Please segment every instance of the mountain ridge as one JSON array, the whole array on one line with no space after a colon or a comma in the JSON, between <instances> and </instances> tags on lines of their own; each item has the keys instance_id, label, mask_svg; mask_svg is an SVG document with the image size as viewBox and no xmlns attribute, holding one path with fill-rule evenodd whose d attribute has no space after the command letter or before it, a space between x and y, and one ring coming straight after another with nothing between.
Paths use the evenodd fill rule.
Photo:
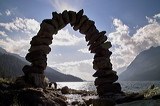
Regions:
<instances>
[{"instance_id":1,"label":"mountain ridge","mask_svg":"<svg viewBox=\"0 0 160 106\"><path fill-rule=\"evenodd\" d=\"M160 74L157 73L160 73L160 46L156 46L158 47L151 47L150 49L146 50L143 51L139 53L136 57L127 68L126 70L119 75L119 80L126 81L149 81L160 80Z\"/></svg>"},{"instance_id":2,"label":"mountain ridge","mask_svg":"<svg viewBox=\"0 0 160 106\"><path fill-rule=\"evenodd\" d=\"M30 63L25 60L26 59L22 57L17 54L7 52L6 50L1 47L0 48L0 77L5 78L10 78L14 79L19 76L23 75L23 73L22 69L24 65L29 65ZM61 73L50 67L47 67L45 71L44 71L47 78L52 82L54 81L59 82L73 82L77 81L75 82L83 81L82 79L74 76L73 75L69 75Z\"/></svg>"}]
</instances>

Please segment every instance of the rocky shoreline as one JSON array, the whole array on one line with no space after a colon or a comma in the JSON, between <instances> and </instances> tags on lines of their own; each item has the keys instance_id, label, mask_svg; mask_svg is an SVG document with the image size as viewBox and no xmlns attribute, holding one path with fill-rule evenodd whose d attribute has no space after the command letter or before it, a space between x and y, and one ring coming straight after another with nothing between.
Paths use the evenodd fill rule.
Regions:
<instances>
[{"instance_id":1,"label":"rocky shoreline","mask_svg":"<svg viewBox=\"0 0 160 106\"><path fill-rule=\"evenodd\" d=\"M160 104L160 87L154 87L154 85L151 85L148 89L138 92L126 92L116 93L110 92L112 93L106 93L103 97L99 97L96 91L91 91L79 90L71 89L66 86L60 89L56 89L48 87L46 88L38 88L28 87L22 88L14 83L12 83L9 81L1 81L0 84L0 105L3 106L11 106L9 105L16 106L31 106L29 105L36 106L40 106L38 105L45 106L107 106L155 106L159 106Z\"/></svg>"}]
</instances>

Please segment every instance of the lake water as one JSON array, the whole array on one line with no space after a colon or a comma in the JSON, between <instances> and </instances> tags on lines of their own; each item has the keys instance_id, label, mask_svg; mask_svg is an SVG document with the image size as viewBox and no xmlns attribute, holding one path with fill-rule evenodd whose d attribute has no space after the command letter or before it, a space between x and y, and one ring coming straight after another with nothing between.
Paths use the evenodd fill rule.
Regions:
<instances>
[{"instance_id":1,"label":"lake water","mask_svg":"<svg viewBox=\"0 0 160 106\"><path fill-rule=\"evenodd\" d=\"M135 92L140 91L146 89L152 84L156 85L154 86L156 87L160 87L160 81L120 81L119 83L121 84L122 90L122 91L131 92ZM57 82L57 87L60 88L65 87L63 86L68 86L70 88L78 90L83 90L92 91L96 91L96 87L94 86L94 82Z\"/></svg>"}]
</instances>

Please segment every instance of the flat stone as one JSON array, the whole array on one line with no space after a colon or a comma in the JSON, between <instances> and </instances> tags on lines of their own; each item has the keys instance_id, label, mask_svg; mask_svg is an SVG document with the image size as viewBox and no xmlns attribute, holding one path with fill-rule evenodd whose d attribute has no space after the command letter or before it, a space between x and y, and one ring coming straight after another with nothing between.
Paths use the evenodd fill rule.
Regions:
<instances>
[{"instance_id":1,"label":"flat stone","mask_svg":"<svg viewBox=\"0 0 160 106\"><path fill-rule=\"evenodd\" d=\"M41 67L45 70L47 66L47 62L44 60L38 60L36 61L32 61L32 65L34 66Z\"/></svg>"},{"instance_id":2,"label":"flat stone","mask_svg":"<svg viewBox=\"0 0 160 106\"><path fill-rule=\"evenodd\" d=\"M52 19L45 19L41 22L44 23L42 22L49 24L53 26L52 21Z\"/></svg>"},{"instance_id":3,"label":"flat stone","mask_svg":"<svg viewBox=\"0 0 160 106\"><path fill-rule=\"evenodd\" d=\"M67 10L64 10L62 13L62 17L66 25L67 24L71 21L69 19L69 15L67 11Z\"/></svg>"},{"instance_id":4,"label":"flat stone","mask_svg":"<svg viewBox=\"0 0 160 106\"><path fill-rule=\"evenodd\" d=\"M87 45L87 46L94 43L96 40L102 36L105 36L103 35L107 32L105 31L100 32L99 34L93 35L91 39L89 41Z\"/></svg>"},{"instance_id":5,"label":"flat stone","mask_svg":"<svg viewBox=\"0 0 160 106\"><path fill-rule=\"evenodd\" d=\"M59 14L58 22L59 24L59 29L57 30L60 30L66 26L67 24L66 25L62 17L62 14Z\"/></svg>"},{"instance_id":6,"label":"flat stone","mask_svg":"<svg viewBox=\"0 0 160 106\"><path fill-rule=\"evenodd\" d=\"M108 83L112 83L118 80L118 76L116 75L111 75L113 76L100 77L96 78L94 84L95 82L95 86L104 85L102 84Z\"/></svg>"},{"instance_id":7,"label":"flat stone","mask_svg":"<svg viewBox=\"0 0 160 106\"><path fill-rule=\"evenodd\" d=\"M99 58L95 58L93 62L93 69L98 70L104 69L111 70L112 70L112 65L109 58L101 57L97 57Z\"/></svg>"},{"instance_id":8,"label":"flat stone","mask_svg":"<svg viewBox=\"0 0 160 106\"><path fill-rule=\"evenodd\" d=\"M102 43L102 44L98 46L94 45L94 44L89 47L89 50L91 50L91 53L95 53L95 50L99 48L102 48L107 50L108 49L112 47L111 43L109 42L104 42L106 43Z\"/></svg>"},{"instance_id":9,"label":"flat stone","mask_svg":"<svg viewBox=\"0 0 160 106\"><path fill-rule=\"evenodd\" d=\"M51 38L49 39L53 39L52 35L57 31L55 29L53 25L52 27L52 25L45 22L42 22L40 26L41 26L39 32L38 31L37 36Z\"/></svg>"},{"instance_id":10,"label":"flat stone","mask_svg":"<svg viewBox=\"0 0 160 106\"><path fill-rule=\"evenodd\" d=\"M86 41L89 41L91 39L92 35L95 35L99 33L100 32L96 29L95 25L91 25L93 26L90 26L89 30L86 32L86 36L85 37Z\"/></svg>"},{"instance_id":11,"label":"flat stone","mask_svg":"<svg viewBox=\"0 0 160 106\"><path fill-rule=\"evenodd\" d=\"M27 51L31 52L38 51L42 51L46 54L50 54L48 53L52 50L51 49L49 46L43 45L40 45L36 46L31 46L29 50Z\"/></svg>"},{"instance_id":12,"label":"flat stone","mask_svg":"<svg viewBox=\"0 0 160 106\"><path fill-rule=\"evenodd\" d=\"M99 48L95 50L95 54L96 53L94 57L94 59L98 57L101 57L110 58L110 57L112 53L112 52L107 49L108 50L106 50L102 48Z\"/></svg>"},{"instance_id":13,"label":"flat stone","mask_svg":"<svg viewBox=\"0 0 160 106\"><path fill-rule=\"evenodd\" d=\"M97 98L99 99L95 99L91 100L93 101L93 106L115 106L116 105L115 101L109 98Z\"/></svg>"},{"instance_id":14,"label":"flat stone","mask_svg":"<svg viewBox=\"0 0 160 106\"><path fill-rule=\"evenodd\" d=\"M76 31L81 27L83 23L86 23L84 22L88 20L88 17L85 15L83 15L80 20L79 23L74 26L73 29Z\"/></svg>"},{"instance_id":15,"label":"flat stone","mask_svg":"<svg viewBox=\"0 0 160 106\"><path fill-rule=\"evenodd\" d=\"M52 12L52 15L53 19L58 20L59 18L59 14L56 12Z\"/></svg>"},{"instance_id":16,"label":"flat stone","mask_svg":"<svg viewBox=\"0 0 160 106\"><path fill-rule=\"evenodd\" d=\"M95 46L97 46L103 43L107 40L107 36L103 35L105 36L102 36L96 41Z\"/></svg>"},{"instance_id":17,"label":"flat stone","mask_svg":"<svg viewBox=\"0 0 160 106\"><path fill-rule=\"evenodd\" d=\"M82 34L86 34L91 26L95 24L95 22L91 20L88 20L80 27L79 32Z\"/></svg>"},{"instance_id":18,"label":"flat stone","mask_svg":"<svg viewBox=\"0 0 160 106\"><path fill-rule=\"evenodd\" d=\"M97 70L93 75L93 77L101 77L109 75L116 75L117 72L112 70Z\"/></svg>"},{"instance_id":19,"label":"flat stone","mask_svg":"<svg viewBox=\"0 0 160 106\"><path fill-rule=\"evenodd\" d=\"M52 23L56 31L55 30L56 34L55 32L56 35L59 27L59 23L58 25L57 19L56 21L53 17L52 19Z\"/></svg>"},{"instance_id":20,"label":"flat stone","mask_svg":"<svg viewBox=\"0 0 160 106\"><path fill-rule=\"evenodd\" d=\"M74 22L75 24L76 18L76 12L72 11L68 11L69 17L69 21L71 22L68 22L72 25Z\"/></svg>"},{"instance_id":21,"label":"flat stone","mask_svg":"<svg viewBox=\"0 0 160 106\"><path fill-rule=\"evenodd\" d=\"M105 95L107 93L111 92L115 92L120 93L121 91L121 85L118 83L106 83L103 85L101 85L97 87L97 93L101 96Z\"/></svg>"},{"instance_id":22,"label":"flat stone","mask_svg":"<svg viewBox=\"0 0 160 106\"><path fill-rule=\"evenodd\" d=\"M47 61L47 57L45 53L42 51L33 51L35 52L31 52L27 54L25 58L26 58L26 60L30 62L39 60L43 60Z\"/></svg>"},{"instance_id":23,"label":"flat stone","mask_svg":"<svg viewBox=\"0 0 160 106\"><path fill-rule=\"evenodd\" d=\"M62 14L60 12L59 14L56 12L52 12L52 17L53 15L52 22L54 18L58 23L59 25L58 26L58 30L59 30L65 27L66 25L62 17Z\"/></svg>"},{"instance_id":24,"label":"flat stone","mask_svg":"<svg viewBox=\"0 0 160 106\"><path fill-rule=\"evenodd\" d=\"M51 39L38 36L34 36L31 41L30 43L32 46L41 45L48 45L52 44L52 40Z\"/></svg>"},{"instance_id":25,"label":"flat stone","mask_svg":"<svg viewBox=\"0 0 160 106\"><path fill-rule=\"evenodd\" d=\"M24 73L26 75L30 73L38 73L43 74L44 73L44 69L40 67L33 66L25 65L22 70Z\"/></svg>"},{"instance_id":26,"label":"flat stone","mask_svg":"<svg viewBox=\"0 0 160 106\"><path fill-rule=\"evenodd\" d=\"M74 26L79 23L80 20L84 12L82 8L76 15L76 21L72 24L70 25L73 26Z\"/></svg>"}]
</instances>

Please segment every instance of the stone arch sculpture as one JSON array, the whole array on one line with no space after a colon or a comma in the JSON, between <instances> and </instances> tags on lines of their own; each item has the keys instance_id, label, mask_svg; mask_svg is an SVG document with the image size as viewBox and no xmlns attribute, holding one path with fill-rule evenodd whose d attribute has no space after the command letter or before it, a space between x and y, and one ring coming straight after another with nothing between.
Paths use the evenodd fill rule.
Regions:
<instances>
[{"instance_id":1,"label":"stone arch sculpture","mask_svg":"<svg viewBox=\"0 0 160 106\"><path fill-rule=\"evenodd\" d=\"M53 12L52 14L53 18L51 19L44 19L40 25L40 29L36 36L33 37L30 43L31 45L30 49L28 50L29 52L26 56L26 60L30 62L32 64L30 65L25 65L22 69L25 75L25 82L26 82L35 86L36 87L40 87L44 88L44 87L48 86L48 82L45 77L44 72L46 68L47 64L47 55L51 50L52 49L48 46L52 43L53 36L51 35L56 34L57 34L58 30L60 30L70 23L73 28L76 32L78 29L81 34L85 34L85 38L88 43L89 48L90 52L95 54L94 56L93 67L96 71L93 75L93 77L97 77L94 82L94 83L97 88L97 94L102 95L109 92L121 92L121 87L119 83L114 83L118 80L118 76L117 76L115 71L112 70L112 65L110 61L110 57L112 53L109 49L111 47L111 43L107 40L107 36L105 35L106 31L103 31L99 32L96 27L94 21L90 20L89 19L86 15L83 15L83 9L77 13L73 11L68 11L66 10L61 13Z\"/></svg>"}]
</instances>

